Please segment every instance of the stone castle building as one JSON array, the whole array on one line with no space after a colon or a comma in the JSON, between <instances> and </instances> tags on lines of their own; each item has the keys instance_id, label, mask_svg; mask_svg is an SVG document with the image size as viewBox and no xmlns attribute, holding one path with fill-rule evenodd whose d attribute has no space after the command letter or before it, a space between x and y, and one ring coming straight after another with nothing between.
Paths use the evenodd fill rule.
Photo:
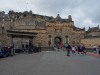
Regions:
<instances>
[{"instance_id":1,"label":"stone castle building","mask_svg":"<svg viewBox=\"0 0 100 75\"><path fill-rule=\"evenodd\" d=\"M53 16L48 16L36 14L33 14L32 11L19 12L9 11L8 15L7 13L6 15L5 12L0 12L0 41L2 45L8 45L10 43L14 43L14 44L16 48L20 48L22 43L23 44L29 43L29 41L32 41L34 45L38 46L47 47L54 47L56 42L58 42L58 41L63 43L63 45L66 41L70 43L75 42L76 44L80 42L81 44L81 42L85 44L87 47L88 45L83 41L86 41L87 38L93 37L92 34L97 38L99 38L100 39L100 31L99 27L97 27L98 29L99 30L95 29L97 30L96 32L93 28L89 28L89 30L87 31L85 31L85 28L81 28L75 27L74 22L72 19L71 15L69 15L67 19L65 19L61 18L59 14L58 14L56 18L52 17ZM100 44L100 40L99 42L98 44Z\"/></svg>"},{"instance_id":2,"label":"stone castle building","mask_svg":"<svg viewBox=\"0 0 100 75\"><path fill-rule=\"evenodd\" d=\"M94 46L94 45L98 45L96 46L100 45L100 30L99 25L96 27L94 27L90 28L89 26L88 32L87 30L84 38L85 39L81 39L81 43L84 43L88 49L89 48L90 48Z\"/></svg>"}]
</instances>

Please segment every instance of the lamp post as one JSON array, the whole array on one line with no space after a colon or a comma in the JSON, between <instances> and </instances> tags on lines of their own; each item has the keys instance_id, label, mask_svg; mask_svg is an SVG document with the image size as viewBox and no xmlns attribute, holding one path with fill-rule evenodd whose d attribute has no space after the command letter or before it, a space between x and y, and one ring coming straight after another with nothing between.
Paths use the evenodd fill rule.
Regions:
<instances>
[{"instance_id":1,"label":"lamp post","mask_svg":"<svg viewBox=\"0 0 100 75\"><path fill-rule=\"evenodd\" d=\"M29 3L27 1L26 6L26 10L27 12L28 5Z\"/></svg>"}]
</instances>

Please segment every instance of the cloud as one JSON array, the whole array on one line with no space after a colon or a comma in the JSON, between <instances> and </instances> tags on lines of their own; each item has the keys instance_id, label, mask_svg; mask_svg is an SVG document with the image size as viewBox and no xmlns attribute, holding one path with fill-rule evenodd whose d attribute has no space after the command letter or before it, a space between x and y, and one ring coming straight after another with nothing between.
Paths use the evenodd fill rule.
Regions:
<instances>
[{"instance_id":1,"label":"cloud","mask_svg":"<svg viewBox=\"0 0 100 75\"><path fill-rule=\"evenodd\" d=\"M42 9L42 11L46 11L52 14L53 15L60 13L58 14L60 14L67 8L71 9L77 7L79 5L80 1L80 0L79 1L73 0L74 1L68 0L48 0L50 1L46 0L41 0L43 1L37 0L34 4L34 1L31 2L35 5L35 6L39 8L40 12ZM38 9L37 8L37 10L38 10Z\"/></svg>"},{"instance_id":2,"label":"cloud","mask_svg":"<svg viewBox=\"0 0 100 75\"><path fill-rule=\"evenodd\" d=\"M11 0L9 1L5 0L1 0L0 3L0 8L1 12L3 10L7 12L11 9L16 11L20 11L31 10L33 11L33 13L44 15L57 17L55 16L58 14L60 14L62 18L67 18L68 15L72 15L72 17L75 22L75 26L80 27L84 27L88 28L90 26L92 27L96 25L100 24L100 17L99 12L100 14L100 10L99 6L100 8L99 2L100 4L100 0Z\"/></svg>"},{"instance_id":3,"label":"cloud","mask_svg":"<svg viewBox=\"0 0 100 75\"><path fill-rule=\"evenodd\" d=\"M86 13L86 17L88 17L95 23L100 23L99 18L100 20L100 14L99 16L100 11L100 7L99 9L100 4L99 6L100 0L94 1L96 0L91 0L90 2L88 1L84 4L86 5L82 7L85 13Z\"/></svg>"}]
</instances>

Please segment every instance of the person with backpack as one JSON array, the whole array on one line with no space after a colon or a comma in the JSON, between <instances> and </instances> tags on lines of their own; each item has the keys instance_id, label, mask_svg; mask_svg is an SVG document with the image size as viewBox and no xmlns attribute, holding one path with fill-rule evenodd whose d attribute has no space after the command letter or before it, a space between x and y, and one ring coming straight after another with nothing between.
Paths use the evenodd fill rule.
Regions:
<instances>
[{"instance_id":1,"label":"person with backpack","mask_svg":"<svg viewBox=\"0 0 100 75\"><path fill-rule=\"evenodd\" d=\"M56 42L55 46L56 44L56 51L60 52L59 51L60 47L60 42Z\"/></svg>"},{"instance_id":2,"label":"person with backpack","mask_svg":"<svg viewBox=\"0 0 100 75\"><path fill-rule=\"evenodd\" d=\"M100 56L100 44L98 47L98 52Z\"/></svg>"},{"instance_id":3,"label":"person with backpack","mask_svg":"<svg viewBox=\"0 0 100 75\"><path fill-rule=\"evenodd\" d=\"M70 56L70 51L71 47L69 43L67 42L66 41L65 46L67 52L66 56Z\"/></svg>"},{"instance_id":4,"label":"person with backpack","mask_svg":"<svg viewBox=\"0 0 100 75\"><path fill-rule=\"evenodd\" d=\"M84 44L83 44L82 48L83 50L83 54L87 55L86 54L86 48Z\"/></svg>"}]
</instances>

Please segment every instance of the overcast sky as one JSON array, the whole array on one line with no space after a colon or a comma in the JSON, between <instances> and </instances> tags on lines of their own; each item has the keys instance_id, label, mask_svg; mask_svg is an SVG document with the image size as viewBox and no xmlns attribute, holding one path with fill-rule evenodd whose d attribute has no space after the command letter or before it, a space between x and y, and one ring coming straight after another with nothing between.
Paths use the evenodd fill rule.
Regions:
<instances>
[{"instance_id":1,"label":"overcast sky","mask_svg":"<svg viewBox=\"0 0 100 75\"><path fill-rule=\"evenodd\" d=\"M100 23L100 0L0 0L0 11L5 11L6 13L10 10L18 11L19 13L19 11L22 12L26 10L29 10L27 11L31 10L34 12L32 13L43 15L51 16L56 17L57 14L61 14L59 15L63 18L68 18L68 15L72 15L72 18L75 23L76 28L77 27L81 27L81 28L85 27L87 30L89 26L91 27L95 27L99 25Z\"/></svg>"}]
</instances>

